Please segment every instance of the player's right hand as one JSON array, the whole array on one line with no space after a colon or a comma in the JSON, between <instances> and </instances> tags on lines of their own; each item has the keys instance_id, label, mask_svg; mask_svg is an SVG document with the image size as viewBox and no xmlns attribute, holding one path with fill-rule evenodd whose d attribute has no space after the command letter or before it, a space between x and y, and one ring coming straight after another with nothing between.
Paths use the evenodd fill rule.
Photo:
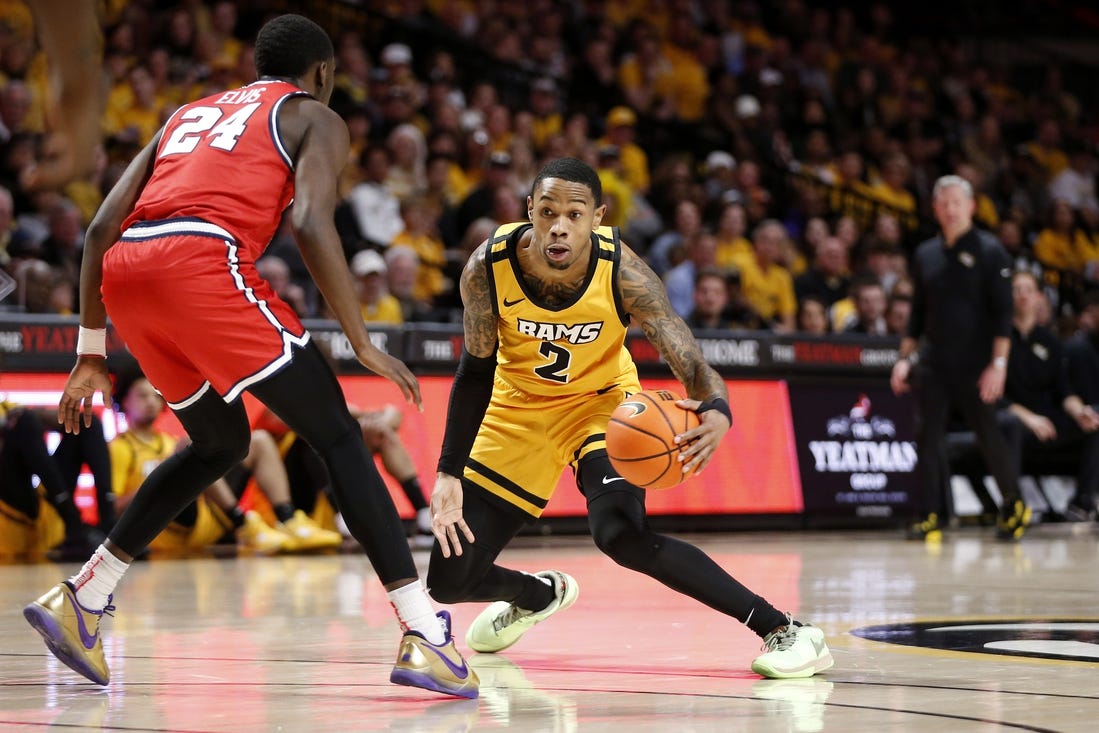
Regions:
<instances>
[{"instance_id":1,"label":"player's right hand","mask_svg":"<svg viewBox=\"0 0 1099 733\"><path fill-rule=\"evenodd\" d=\"M462 546L457 532L461 531L468 543L473 543L475 539L462 514L463 502L463 492L460 479L445 473L438 473L431 497L432 531L439 543L443 558L449 558L452 553L456 556L462 555Z\"/></svg>"},{"instance_id":2,"label":"player's right hand","mask_svg":"<svg viewBox=\"0 0 1099 733\"><path fill-rule=\"evenodd\" d=\"M112 387L106 364L106 359L101 357L79 356L66 384L58 408L58 423L64 426L65 432L75 434L80 433L81 413L82 411L84 427L91 427L93 414L93 400L96 392L103 392L104 403L109 403Z\"/></svg>"},{"instance_id":3,"label":"player's right hand","mask_svg":"<svg viewBox=\"0 0 1099 733\"><path fill-rule=\"evenodd\" d=\"M401 389L406 401L414 404L420 412L423 412L422 400L418 381L404 362L372 346L357 355L358 360L366 367L375 373L392 381Z\"/></svg>"}]
</instances>

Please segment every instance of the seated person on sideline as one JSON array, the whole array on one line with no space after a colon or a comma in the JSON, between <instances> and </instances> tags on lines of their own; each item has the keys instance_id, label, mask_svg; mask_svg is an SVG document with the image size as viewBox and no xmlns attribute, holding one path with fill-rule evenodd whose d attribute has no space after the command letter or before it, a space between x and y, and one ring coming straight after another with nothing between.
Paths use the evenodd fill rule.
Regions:
<instances>
[{"instance_id":1,"label":"seated person on sideline","mask_svg":"<svg viewBox=\"0 0 1099 733\"><path fill-rule=\"evenodd\" d=\"M0 399L0 557L11 559L29 559L41 557L59 545L88 549L96 546L104 538L96 529L85 525L74 502L71 488L66 485L58 466L47 450L44 438L45 428L35 411ZM36 488L31 479L38 475L41 484Z\"/></svg>"},{"instance_id":2,"label":"seated person on sideline","mask_svg":"<svg viewBox=\"0 0 1099 733\"><path fill-rule=\"evenodd\" d=\"M1077 493L1065 511L1065 518L1075 521L1090 521L1096 515L1094 498L1099 488L1099 433L1094 410L1085 405L1069 383L1060 340L1053 332L1039 323L1040 285L1032 272L1015 272L1012 283L1014 307L1011 349L1009 353L1004 398L1016 426L1006 431L1020 472L1024 455L1047 451L1055 447L1068 447L1074 454L1079 451L1080 463L1077 475Z\"/></svg>"},{"instance_id":3,"label":"seated person on sideline","mask_svg":"<svg viewBox=\"0 0 1099 733\"><path fill-rule=\"evenodd\" d=\"M396 480L415 511L414 536L417 545L422 540L429 546L432 535L430 510L413 462L398 433L403 420L403 413L394 405L386 405L376 410L364 410L349 404L349 410L360 426L365 444L372 454L380 456L385 470ZM317 524L327 529L337 529L341 524L327 496L330 479L323 464L309 446L269 410L264 410L255 426L276 439L289 479L291 495L295 505L306 511Z\"/></svg>"},{"instance_id":4,"label":"seated person on sideline","mask_svg":"<svg viewBox=\"0 0 1099 733\"><path fill-rule=\"evenodd\" d=\"M1086 435L1095 435L1099 429L1099 290L1090 290L1082 298L1078 333L1065 344L1068 387L1070 395L1064 402L1064 409ZM1070 505L1083 508L1090 516L1094 517L1099 497L1099 487L1094 480L1099 471L1099 448L1083 451L1080 475L1091 475L1091 483L1079 483Z\"/></svg>"},{"instance_id":5,"label":"seated person on sideline","mask_svg":"<svg viewBox=\"0 0 1099 733\"><path fill-rule=\"evenodd\" d=\"M237 498L224 478L215 482L197 500L186 507L167 528L152 541L149 550L155 553L182 554L203 549L216 543L226 532L234 531L241 549L266 554L284 551L297 551L338 548L343 542L338 534L321 529L290 504L286 477L270 436L257 431L253 433L249 452L242 464L263 477L280 521L275 528L268 526L257 512L240 510ZM127 428L109 443L118 511L125 510L137 488L148 474L181 446L174 437L157 429L155 422L165 408L164 400L141 373L135 370L117 381L115 397L126 418Z\"/></svg>"}]
</instances>

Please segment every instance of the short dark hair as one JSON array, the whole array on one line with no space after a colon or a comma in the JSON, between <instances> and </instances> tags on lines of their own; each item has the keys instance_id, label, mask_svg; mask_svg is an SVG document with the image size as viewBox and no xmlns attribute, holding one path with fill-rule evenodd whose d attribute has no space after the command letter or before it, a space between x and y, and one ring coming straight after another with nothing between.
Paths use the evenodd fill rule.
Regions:
<instances>
[{"instance_id":1,"label":"short dark hair","mask_svg":"<svg viewBox=\"0 0 1099 733\"><path fill-rule=\"evenodd\" d=\"M587 164L576 158L567 157L553 160L544 166L536 176L532 184L531 193L532 199L535 191L543 180L547 178L555 178L587 186L592 192L596 207L601 206L603 202L603 195L601 182L596 171Z\"/></svg>"},{"instance_id":2,"label":"short dark hair","mask_svg":"<svg viewBox=\"0 0 1099 733\"><path fill-rule=\"evenodd\" d=\"M316 23L300 15L294 14L285 14L270 20L259 30L254 49L254 60L257 72L260 77L300 78L316 63L334 58L334 47L328 34Z\"/></svg>"}]
</instances>

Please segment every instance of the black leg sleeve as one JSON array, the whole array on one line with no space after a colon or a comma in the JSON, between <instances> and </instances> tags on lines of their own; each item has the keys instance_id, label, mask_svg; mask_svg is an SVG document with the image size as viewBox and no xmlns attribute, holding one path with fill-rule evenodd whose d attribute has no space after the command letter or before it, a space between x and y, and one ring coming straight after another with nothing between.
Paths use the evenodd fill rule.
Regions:
<instances>
[{"instance_id":1,"label":"black leg sleeve","mask_svg":"<svg viewBox=\"0 0 1099 733\"><path fill-rule=\"evenodd\" d=\"M193 502L210 485L246 456L250 439L250 427L246 412L240 400L228 404L211 389L191 406L175 412L191 440L190 444L161 463L144 481L110 533L111 541L129 555L136 555Z\"/></svg>"},{"instance_id":2,"label":"black leg sleeve","mask_svg":"<svg viewBox=\"0 0 1099 733\"><path fill-rule=\"evenodd\" d=\"M275 375L252 387L250 391L314 449L327 467L336 504L353 536L360 542L384 585L418 576L399 515L368 450L363 441L359 425L350 414L343 394L335 375L316 345L311 341L302 349L295 349L291 363Z\"/></svg>"},{"instance_id":3,"label":"black leg sleeve","mask_svg":"<svg viewBox=\"0 0 1099 733\"><path fill-rule=\"evenodd\" d=\"M680 540L655 533L650 529L644 507L644 491L623 482L612 482L610 490L603 490L603 477L616 475L605 453L593 452L584 459L580 468L580 480L588 500L589 525L596 545L618 564L649 576L665 585L745 624L761 637L787 622L786 616L732 577L706 554L696 547Z\"/></svg>"},{"instance_id":4,"label":"black leg sleeve","mask_svg":"<svg viewBox=\"0 0 1099 733\"><path fill-rule=\"evenodd\" d=\"M482 491L463 481L463 515L475 538L475 542L470 545L459 532L462 554L444 558L437 540L432 549L428 573L428 587L433 598L440 603L481 602L504 600L529 610L541 610L553 600L553 591L548 585L526 573L501 567L495 563L499 554L524 525L525 519L516 512L510 512L486 499Z\"/></svg>"}]
</instances>

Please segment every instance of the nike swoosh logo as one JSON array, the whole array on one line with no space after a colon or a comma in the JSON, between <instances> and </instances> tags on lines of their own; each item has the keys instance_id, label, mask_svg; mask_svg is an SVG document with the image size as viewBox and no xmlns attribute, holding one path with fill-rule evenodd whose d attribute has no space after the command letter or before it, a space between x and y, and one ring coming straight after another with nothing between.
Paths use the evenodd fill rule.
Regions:
<instances>
[{"instance_id":1,"label":"nike swoosh logo","mask_svg":"<svg viewBox=\"0 0 1099 733\"><path fill-rule=\"evenodd\" d=\"M503 303L504 306L507 307L513 306L517 304L527 299L525 298L521 298L510 302L507 298L504 298Z\"/></svg>"},{"instance_id":2,"label":"nike swoosh logo","mask_svg":"<svg viewBox=\"0 0 1099 733\"><path fill-rule=\"evenodd\" d=\"M468 678L469 671L466 663L463 658L460 666L451 661L447 656L434 646L429 643L426 646L439 657L448 668L460 679L464 679Z\"/></svg>"},{"instance_id":3,"label":"nike swoosh logo","mask_svg":"<svg viewBox=\"0 0 1099 733\"><path fill-rule=\"evenodd\" d=\"M84 620L84 614L80 607L78 606L74 596L70 594L66 594L66 598L73 607L75 612L78 624L78 630L84 647L88 650L92 650L95 646L98 636L98 632L89 635Z\"/></svg>"},{"instance_id":4,"label":"nike swoosh logo","mask_svg":"<svg viewBox=\"0 0 1099 733\"><path fill-rule=\"evenodd\" d=\"M624 477L613 477L604 476L601 482L605 485L617 481L625 481Z\"/></svg>"}]
</instances>

